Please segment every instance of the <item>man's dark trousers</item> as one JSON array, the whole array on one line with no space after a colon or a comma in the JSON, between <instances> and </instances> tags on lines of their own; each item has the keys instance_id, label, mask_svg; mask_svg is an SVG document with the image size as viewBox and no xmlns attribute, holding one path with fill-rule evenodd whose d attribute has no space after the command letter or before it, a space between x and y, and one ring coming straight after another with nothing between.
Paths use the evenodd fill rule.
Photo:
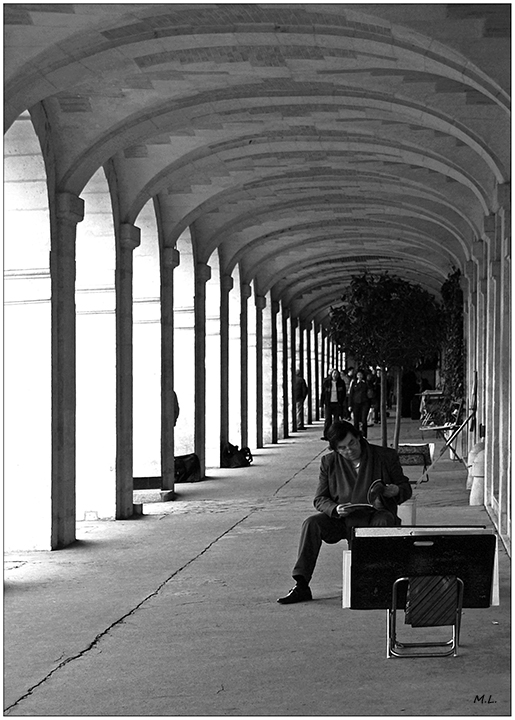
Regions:
<instances>
[{"instance_id":1,"label":"man's dark trousers","mask_svg":"<svg viewBox=\"0 0 515 720\"><path fill-rule=\"evenodd\" d=\"M300 575L309 583L312 577L316 564L322 543L334 544L344 539L349 540L352 527L366 527L370 525L389 526L395 526L395 518L390 512L382 511L364 515L359 512L355 512L345 518L334 518L320 512L310 516L304 520L301 531L297 561L292 572L293 579Z\"/></svg>"}]
</instances>

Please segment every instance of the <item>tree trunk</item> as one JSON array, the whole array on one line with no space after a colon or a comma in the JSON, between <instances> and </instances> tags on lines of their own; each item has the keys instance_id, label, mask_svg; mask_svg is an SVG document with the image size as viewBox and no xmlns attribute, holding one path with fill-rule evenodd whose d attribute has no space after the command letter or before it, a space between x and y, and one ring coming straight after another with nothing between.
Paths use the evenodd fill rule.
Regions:
<instances>
[{"instance_id":1,"label":"tree trunk","mask_svg":"<svg viewBox=\"0 0 515 720\"><path fill-rule=\"evenodd\" d=\"M394 441L393 446L397 451L399 442L401 421L402 409L402 376L403 368L399 366L396 370L396 414L394 434Z\"/></svg>"},{"instance_id":2,"label":"tree trunk","mask_svg":"<svg viewBox=\"0 0 515 720\"><path fill-rule=\"evenodd\" d=\"M381 369L381 391L380 402L381 432L382 446L387 448L387 375L386 370L383 366Z\"/></svg>"}]
</instances>

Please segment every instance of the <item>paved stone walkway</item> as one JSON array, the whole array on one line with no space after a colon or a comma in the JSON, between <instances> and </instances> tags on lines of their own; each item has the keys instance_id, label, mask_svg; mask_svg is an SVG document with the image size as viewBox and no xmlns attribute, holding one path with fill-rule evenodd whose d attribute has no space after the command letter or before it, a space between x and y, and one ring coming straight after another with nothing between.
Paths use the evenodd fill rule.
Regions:
<instances>
[{"instance_id":1,"label":"paved stone walkway","mask_svg":"<svg viewBox=\"0 0 515 720\"><path fill-rule=\"evenodd\" d=\"M460 652L457 658L404 660L385 659L385 611L355 611L341 608L341 560L345 542L323 548L313 581L314 602L280 607L275 599L289 589L301 521L311 511L320 457L326 448L317 424L276 445L256 451L253 467L235 470L211 470L203 483L178 485L178 499L171 503L145 502L143 516L132 521L79 523L77 544L54 553L19 553L6 556L4 715L57 716L257 716L398 716L510 715L510 629L509 558L500 548L500 607L464 611ZM419 524L491 524L483 507L469 507L464 465L449 460L447 452L430 473L430 481L417 489ZM417 422L403 421L402 442L420 440ZM370 441L379 439L379 427L370 428ZM414 480L421 468L405 468Z\"/></svg>"}]
</instances>

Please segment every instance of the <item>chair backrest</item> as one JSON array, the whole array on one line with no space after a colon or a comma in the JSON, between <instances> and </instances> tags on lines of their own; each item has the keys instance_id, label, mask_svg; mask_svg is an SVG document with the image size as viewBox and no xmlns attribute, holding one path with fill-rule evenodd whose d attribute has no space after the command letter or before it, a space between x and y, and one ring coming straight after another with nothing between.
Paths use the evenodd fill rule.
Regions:
<instances>
[{"instance_id":1,"label":"chair backrest","mask_svg":"<svg viewBox=\"0 0 515 720\"><path fill-rule=\"evenodd\" d=\"M461 401L452 402L450 407L449 414L449 422L451 422L458 427L461 424L464 407L464 400L459 400Z\"/></svg>"},{"instance_id":2,"label":"chair backrest","mask_svg":"<svg viewBox=\"0 0 515 720\"><path fill-rule=\"evenodd\" d=\"M429 443L423 443L419 444L399 444L397 450L401 464L406 466L413 465L421 465L425 467L429 466L432 461L432 451ZM434 443L433 446L434 451Z\"/></svg>"}]
</instances>

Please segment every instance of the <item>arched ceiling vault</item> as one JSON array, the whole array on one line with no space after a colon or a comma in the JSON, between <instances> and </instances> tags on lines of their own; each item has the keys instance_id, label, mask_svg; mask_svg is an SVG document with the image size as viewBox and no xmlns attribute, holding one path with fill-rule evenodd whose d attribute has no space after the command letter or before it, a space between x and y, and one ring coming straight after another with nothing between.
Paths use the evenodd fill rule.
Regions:
<instances>
[{"instance_id":1,"label":"arched ceiling vault","mask_svg":"<svg viewBox=\"0 0 515 720\"><path fill-rule=\"evenodd\" d=\"M284 302L299 318L324 320L354 273L386 270L418 283L436 295L453 266L465 270L473 243L483 235L484 218L497 210L497 187L510 181L510 4L72 4L5 4L5 110L7 126L29 108L43 142L54 151L56 190L80 194L95 172L108 164L116 176L122 222L134 222L149 199L157 203L164 242L173 245L186 227L191 226L196 260L207 262L217 252L224 275L239 267L243 282L253 282L256 292Z\"/></svg>"},{"instance_id":2,"label":"arched ceiling vault","mask_svg":"<svg viewBox=\"0 0 515 720\"><path fill-rule=\"evenodd\" d=\"M274 295L280 294L285 302L289 303L296 293L304 293L306 288L312 288L316 290L320 285L320 274L325 278L332 277L336 283L337 278L344 278L347 282L353 275L360 274L366 270L374 272L388 271L393 273L401 261L404 267L403 277L410 275L410 280L425 285L427 290L437 295L445 276L438 277L434 264L426 257L422 258L407 258L404 253L389 248L381 255L362 255L348 256L341 258L335 257L334 252L325 254L305 268L294 256L290 258L291 263L280 270L270 279L270 284L274 289ZM265 295L269 288L258 286L257 290L259 294ZM414 280L415 275L419 276L419 280Z\"/></svg>"}]
</instances>

